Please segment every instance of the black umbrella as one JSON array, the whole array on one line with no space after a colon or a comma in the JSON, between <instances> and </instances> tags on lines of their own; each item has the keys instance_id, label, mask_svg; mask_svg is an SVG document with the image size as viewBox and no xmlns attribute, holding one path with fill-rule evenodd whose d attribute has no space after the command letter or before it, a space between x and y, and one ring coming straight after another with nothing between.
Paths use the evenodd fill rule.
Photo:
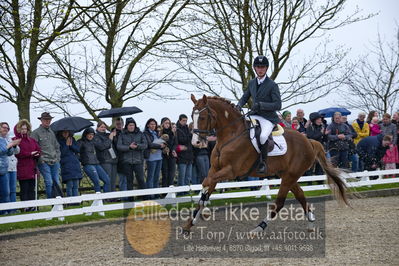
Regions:
<instances>
[{"instance_id":1,"label":"black umbrella","mask_svg":"<svg viewBox=\"0 0 399 266\"><path fill-rule=\"evenodd\" d=\"M81 117L67 117L59 120L51 124L50 128L54 131L69 131L78 132L88 127L93 126L93 123L88 120Z\"/></svg>"},{"instance_id":2,"label":"black umbrella","mask_svg":"<svg viewBox=\"0 0 399 266\"><path fill-rule=\"evenodd\" d=\"M99 118L112 117L118 117L126 115L129 115L137 113L142 112L142 110L136 107L132 106L133 107L128 107L114 108L107 110L101 111L98 116Z\"/></svg>"}]
</instances>

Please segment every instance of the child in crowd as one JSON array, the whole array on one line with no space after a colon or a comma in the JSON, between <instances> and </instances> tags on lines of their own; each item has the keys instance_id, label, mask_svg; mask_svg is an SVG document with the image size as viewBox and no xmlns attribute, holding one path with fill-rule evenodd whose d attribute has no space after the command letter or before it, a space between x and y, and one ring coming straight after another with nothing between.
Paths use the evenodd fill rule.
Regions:
<instances>
[{"instance_id":1,"label":"child in crowd","mask_svg":"<svg viewBox=\"0 0 399 266\"><path fill-rule=\"evenodd\" d=\"M373 117L370 124L369 123L370 132L370 136L375 136L380 134L381 133L381 129L379 124L378 123L378 117L374 116L376 117Z\"/></svg>"},{"instance_id":2,"label":"child in crowd","mask_svg":"<svg viewBox=\"0 0 399 266\"><path fill-rule=\"evenodd\" d=\"M396 169L396 164L399 163L399 156L397 147L393 144L390 144L389 148L386 152L382 160L383 160L385 170L394 169ZM385 177L395 177L395 175L389 175Z\"/></svg>"},{"instance_id":3,"label":"child in crowd","mask_svg":"<svg viewBox=\"0 0 399 266\"><path fill-rule=\"evenodd\" d=\"M291 125L292 129L297 130L298 130L300 125L299 126L299 122L297 118L298 117L294 117L292 120Z\"/></svg>"}]
</instances>

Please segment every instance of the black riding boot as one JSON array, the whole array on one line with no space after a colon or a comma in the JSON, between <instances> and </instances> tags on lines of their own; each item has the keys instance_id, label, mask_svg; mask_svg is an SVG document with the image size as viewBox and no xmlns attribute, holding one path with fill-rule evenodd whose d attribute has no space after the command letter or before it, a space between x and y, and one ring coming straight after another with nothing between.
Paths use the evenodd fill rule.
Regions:
<instances>
[{"instance_id":1,"label":"black riding boot","mask_svg":"<svg viewBox=\"0 0 399 266\"><path fill-rule=\"evenodd\" d=\"M260 149L261 151L260 161L258 165L257 172L259 174L266 174L267 170L267 165L266 161L267 157L267 142L263 145L262 145Z\"/></svg>"}]
</instances>

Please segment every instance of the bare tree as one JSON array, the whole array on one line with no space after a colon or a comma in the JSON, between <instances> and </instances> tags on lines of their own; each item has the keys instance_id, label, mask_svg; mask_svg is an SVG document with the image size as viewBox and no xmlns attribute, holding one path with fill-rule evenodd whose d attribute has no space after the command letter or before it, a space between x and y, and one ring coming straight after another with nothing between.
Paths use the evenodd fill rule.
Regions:
<instances>
[{"instance_id":1,"label":"bare tree","mask_svg":"<svg viewBox=\"0 0 399 266\"><path fill-rule=\"evenodd\" d=\"M85 16L92 18L90 23L85 24L85 30L80 33L85 40L75 46L67 45L62 50L50 54L57 66L57 71L47 74L54 78L58 79L63 83L51 94L38 94L38 100L46 102L65 113L70 113L71 103L82 104L87 112L98 122L97 111L105 109L104 101L112 107L120 107L127 101L144 95L148 97L160 97L156 89L161 84L166 84L177 81L173 77L176 70L171 62L165 62L156 47L176 43L179 39L169 34L180 27L179 16L188 4L190 0L155 0L149 1L127 0L115 0L113 5L107 8L103 5L109 1L102 1L94 0L99 9L85 12ZM94 18L97 13L101 14Z\"/></svg>"},{"instance_id":2,"label":"bare tree","mask_svg":"<svg viewBox=\"0 0 399 266\"><path fill-rule=\"evenodd\" d=\"M43 58L56 40L67 34L80 29L81 25L77 24L77 18L80 18L81 13L86 12L91 6L79 6L79 12L77 9L78 4L75 0L55 1L45 1L41 0L29 1L8 0L0 2L0 95L4 101L8 101L13 103L17 106L20 118L30 119L30 108L32 95L36 81L41 72L40 70L47 66L41 63Z\"/></svg>"},{"instance_id":3,"label":"bare tree","mask_svg":"<svg viewBox=\"0 0 399 266\"><path fill-rule=\"evenodd\" d=\"M399 27L397 27L394 40L390 42L385 42L378 33L378 39L373 45L367 56L363 56L356 62L356 66L350 73L349 77L345 80L346 88L341 90L344 97L343 102L345 107L361 110L368 112L372 110L376 110L380 113L390 113L399 110Z\"/></svg>"},{"instance_id":4,"label":"bare tree","mask_svg":"<svg viewBox=\"0 0 399 266\"><path fill-rule=\"evenodd\" d=\"M227 91L231 97L238 99L247 88L248 81L255 76L252 67L253 59L258 55L264 54L271 60L270 73L270 78L276 81L280 86L283 102L298 103L312 102L326 95L341 84L343 76L337 74L337 70L344 67L343 60L348 52L341 47L330 49L328 45L328 40L319 44L316 48L312 48L312 52L307 51L305 44L320 37L333 30L369 17L359 17L359 9L344 18L341 14L345 7L345 0L314 1L294 0L270 0L266 1L248 0L239 1L199 0L192 15L192 22L184 29L193 33L204 32L195 38L186 40L180 50L182 56L175 61L181 65L192 75L196 86L199 90L218 95ZM297 55L304 52L307 56Z\"/></svg>"}]
</instances>

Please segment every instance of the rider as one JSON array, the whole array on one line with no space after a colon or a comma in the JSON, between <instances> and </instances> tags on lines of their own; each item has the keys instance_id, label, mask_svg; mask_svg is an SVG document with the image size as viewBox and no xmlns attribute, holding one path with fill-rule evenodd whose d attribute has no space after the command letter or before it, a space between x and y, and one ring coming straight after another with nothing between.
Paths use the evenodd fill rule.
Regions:
<instances>
[{"instance_id":1,"label":"rider","mask_svg":"<svg viewBox=\"0 0 399 266\"><path fill-rule=\"evenodd\" d=\"M253 66L256 73L257 77L249 81L247 89L242 97L236 106L241 109L246 104L250 97L252 97L252 106L251 110L248 114L248 116L259 121L261 128L260 141L262 145L260 146L261 154L261 159L257 169L258 174L263 174L267 172L266 166L267 152L267 140L273 129L274 125L278 123L279 119L275 111L281 110L281 101L280 92L277 84L266 75L267 70L269 66L269 62L265 56L259 55L254 59Z\"/></svg>"}]
</instances>

